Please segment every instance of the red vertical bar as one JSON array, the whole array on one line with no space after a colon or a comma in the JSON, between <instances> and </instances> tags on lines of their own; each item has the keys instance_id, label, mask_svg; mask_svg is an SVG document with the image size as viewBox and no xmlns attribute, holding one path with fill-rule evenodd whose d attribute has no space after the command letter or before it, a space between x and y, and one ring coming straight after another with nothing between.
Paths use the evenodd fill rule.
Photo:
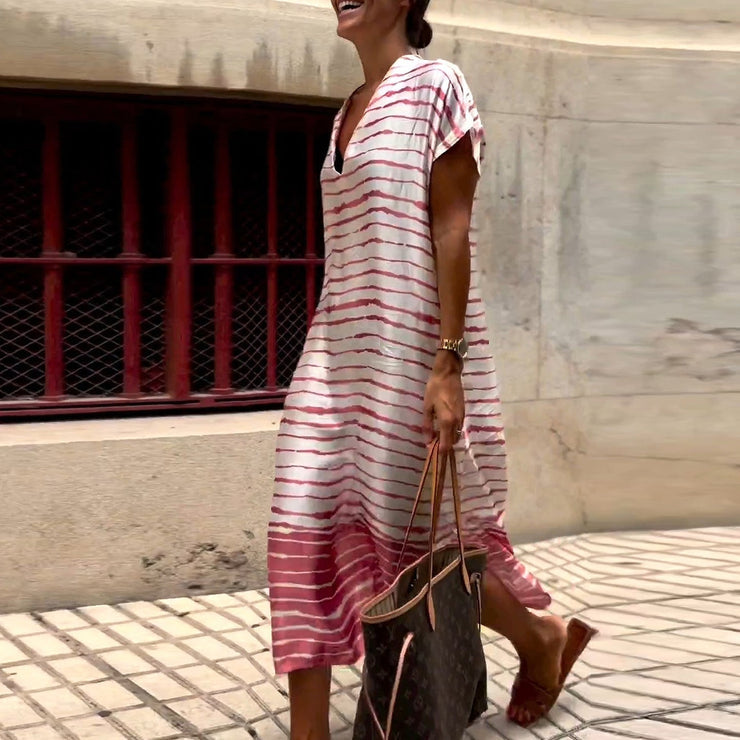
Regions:
<instances>
[{"instance_id":1,"label":"red vertical bar","mask_svg":"<svg viewBox=\"0 0 740 740\"><path fill-rule=\"evenodd\" d=\"M316 257L316 243L315 236L316 226L315 222L316 204L316 189L314 166L314 123L313 118L307 118L306 147L306 256L310 258ZM316 303L316 264L308 264L306 268L306 285L307 321L309 328L313 320Z\"/></svg>"},{"instance_id":2,"label":"red vertical bar","mask_svg":"<svg viewBox=\"0 0 740 740\"><path fill-rule=\"evenodd\" d=\"M123 298L124 330L124 394L131 396L139 394L141 389L141 286L139 265L125 265L122 284ZM140 209L138 187L137 160L138 152L135 119L124 122L122 133L121 163L122 178L123 256L130 257L140 255Z\"/></svg>"},{"instance_id":3,"label":"red vertical bar","mask_svg":"<svg viewBox=\"0 0 740 740\"><path fill-rule=\"evenodd\" d=\"M233 318L233 267L229 265L217 265L215 275L215 392L226 393L231 390L231 379ZM233 251L232 191L230 159L229 132L225 124L220 124L217 131L216 146L215 230L216 256L231 256Z\"/></svg>"},{"instance_id":4,"label":"red vertical bar","mask_svg":"<svg viewBox=\"0 0 740 740\"><path fill-rule=\"evenodd\" d=\"M45 345L45 395L48 400L60 399L64 392L63 322L64 314L63 271L60 265L46 265L44 269ZM60 140L59 121L50 118L46 123L43 153L43 215L44 223L43 254L48 256L59 254L62 250L62 208L61 203Z\"/></svg>"},{"instance_id":5,"label":"red vertical bar","mask_svg":"<svg viewBox=\"0 0 740 740\"><path fill-rule=\"evenodd\" d=\"M190 394L191 308L191 225L187 125L184 111L178 110L173 113L171 121L169 176L168 221L168 238L169 254L171 259L167 301L167 390L175 400L185 400Z\"/></svg>"},{"instance_id":6,"label":"red vertical bar","mask_svg":"<svg viewBox=\"0 0 740 740\"><path fill-rule=\"evenodd\" d=\"M277 349L278 301L278 275L277 268L279 259L277 246L278 238L278 205L276 128L274 119L271 119L268 137L268 221L267 225L268 255L271 259L267 271L267 387L273 389L277 387Z\"/></svg>"}]
</instances>

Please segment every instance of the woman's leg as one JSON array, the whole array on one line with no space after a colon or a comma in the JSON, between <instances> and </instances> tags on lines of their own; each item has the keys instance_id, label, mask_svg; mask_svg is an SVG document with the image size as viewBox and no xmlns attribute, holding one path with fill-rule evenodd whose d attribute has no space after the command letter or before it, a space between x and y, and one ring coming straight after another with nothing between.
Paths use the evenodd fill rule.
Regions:
<instances>
[{"instance_id":1,"label":"woman's leg","mask_svg":"<svg viewBox=\"0 0 740 740\"><path fill-rule=\"evenodd\" d=\"M330 740L329 717L331 674L331 667L321 667L289 673L290 714L291 718L291 740Z\"/></svg>"},{"instance_id":2,"label":"woman's leg","mask_svg":"<svg viewBox=\"0 0 740 740\"><path fill-rule=\"evenodd\" d=\"M537 616L521 604L499 579L488 574L484 580L483 587L483 622L485 626L504 636L511 642L518 654L524 671L529 678L546 689L554 688L559 685L561 659L567 636L567 630L564 621L554 616ZM526 709L514 706L512 710L512 719L527 723L532 719Z\"/></svg>"}]
</instances>

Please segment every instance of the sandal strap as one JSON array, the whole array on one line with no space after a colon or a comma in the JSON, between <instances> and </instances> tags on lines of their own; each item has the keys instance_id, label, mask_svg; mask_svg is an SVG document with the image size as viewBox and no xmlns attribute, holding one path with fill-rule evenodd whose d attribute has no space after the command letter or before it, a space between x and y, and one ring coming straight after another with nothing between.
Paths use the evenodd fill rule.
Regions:
<instances>
[{"instance_id":1,"label":"sandal strap","mask_svg":"<svg viewBox=\"0 0 740 740\"><path fill-rule=\"evenodd\" d=\"M547 711L554 705L560 692L562 687L558 686L554 691L549 691L525 675L520 672L517 676L514 683L512 691L512 703L518 705L522 705L533 702L541 706Z\"/></svg>"}]
</instances>

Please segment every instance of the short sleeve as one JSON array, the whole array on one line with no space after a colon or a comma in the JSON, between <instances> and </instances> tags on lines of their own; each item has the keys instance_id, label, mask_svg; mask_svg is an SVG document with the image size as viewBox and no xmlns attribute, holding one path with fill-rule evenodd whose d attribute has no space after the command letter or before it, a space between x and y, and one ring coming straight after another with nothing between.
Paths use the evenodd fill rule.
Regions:
<instances>
[{"instance_id":1,"label":"short sleeve","mask_svg":"<svg viewBox=\"0 0 740 740\"><path fill-rule=\"evenodd\" d=\"M465 137L470 134L473 147L473 154L480 174L485 145L484 129L471 92L462 73L455 65L445 62L439 62L434 65L433 80L431 85L433 114L430 135L430 145L433 162Z\"/></svg>"}]
</instances>

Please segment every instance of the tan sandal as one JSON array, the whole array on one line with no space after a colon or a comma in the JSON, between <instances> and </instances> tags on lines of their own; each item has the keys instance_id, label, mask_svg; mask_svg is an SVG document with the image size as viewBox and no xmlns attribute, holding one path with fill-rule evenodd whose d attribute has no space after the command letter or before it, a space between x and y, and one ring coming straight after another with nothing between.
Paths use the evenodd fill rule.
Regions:
<instances>
[{"instance_id":1,"label":"tan sandal","mask_svg":"<svg viewBox=\"0 0 740 740\"><path fill-rule=\"evenodd\" d=\"M592 638L596 635L597 631L579 619L575 618L569 622L567 629L567 637L561 660L560 682L556 688L548 690L529 678L521 670L517 675L512 688L512 698L507 711L508 719L523 727L528 727L541 719L549 713L557 701L567 679L574 665L586 648ZM529 714L530 720L526 724L513 718L512 711L514 707L525 709Z\"/></svg>"}]
</instances>

